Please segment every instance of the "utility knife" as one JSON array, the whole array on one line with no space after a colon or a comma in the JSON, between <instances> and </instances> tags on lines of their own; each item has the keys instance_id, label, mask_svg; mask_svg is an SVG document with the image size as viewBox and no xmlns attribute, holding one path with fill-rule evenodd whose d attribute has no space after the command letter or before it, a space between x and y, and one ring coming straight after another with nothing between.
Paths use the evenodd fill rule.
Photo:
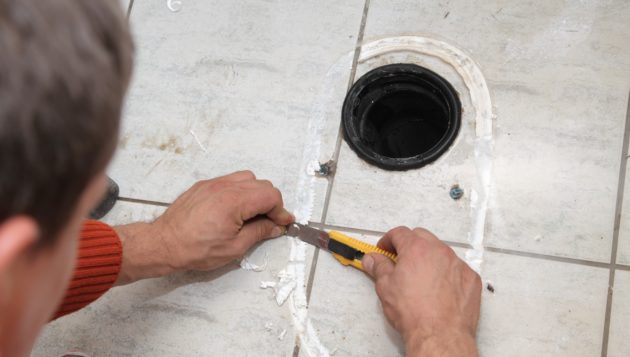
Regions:
<instances>
[{"instance_id":1,"label":"utility knife","mask_svg":"<svg viewBox=\"0 0 630 357\"><path fill-rule=\"evenodd\" d=\"M305 242L330 252L342 265L350 265L360 270L363 270L361 260L366 253L381 253L396 263L397 256L396 254L382 249L378 247L353 238L336 231L330 231L328 232L298 223L294 223L287 226L287 235L296 237Z\"/></svg>"}]
</instances>

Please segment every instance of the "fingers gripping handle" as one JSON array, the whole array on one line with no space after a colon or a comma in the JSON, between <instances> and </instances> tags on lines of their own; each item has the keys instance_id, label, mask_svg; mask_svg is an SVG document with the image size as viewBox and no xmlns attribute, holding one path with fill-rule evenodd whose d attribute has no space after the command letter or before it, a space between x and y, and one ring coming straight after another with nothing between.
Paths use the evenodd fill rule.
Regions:
<instances>
[{"instance_id":1,"label":"fingers gripping handle","mask_svg":"<svg viewBox=\"0 0 630 357\"><path fill-rule=\"evenodd\" d=\"M378 247L353 238L336 231L330 231L329 234L330 238L355 249L365 254L372 253L378 253L384 255L396 263L397 256L396 254L382 249ZM350 265L358 269L363 270L363 267L360 259L348 259L336 253L331 253L338 261L344 265Z\"/></svg>"}]
</instances>

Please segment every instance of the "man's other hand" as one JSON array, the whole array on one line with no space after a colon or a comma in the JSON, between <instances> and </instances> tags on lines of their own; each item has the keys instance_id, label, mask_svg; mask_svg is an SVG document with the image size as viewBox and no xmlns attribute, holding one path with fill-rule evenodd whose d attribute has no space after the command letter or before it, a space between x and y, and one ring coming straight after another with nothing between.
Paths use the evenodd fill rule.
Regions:
<instances>
[{"instance_id":1,"label":"man's other hand","mask_svg":"<svg viewBox=\"0 0 630 357\"><path fill-rule=\"evenodd\" d=\"M163 275L178 270L212 270L240 258L256 243L262 240L282 236L285 232L285 226L293 222L295 218L284 208L281 192L267 180L257 180L251 171L242 171L225 176L196 183L176 200L155 222L148 224L140 223L116 227L123 244L123 263L119 283L123 284L143 278Z\"/></svg>"},{"instance_id":2,"label":"man's other hand","mask_svg":"<svg viewBox=\"0 0 630 357\"><path fill-rule=\"evenodd\" d=\"M428 231L418 228L411 230L405 227L399 227L390 231L379 241L378 246L383 249L398 253L397 264L381 254L370 254L365 256L362 262L366 271L375 281L377 295L381 301L384 313L389 322L400 332L405 342L407 355L412 356L476 356L475 338L480 309L481 282L480 277L455 255L453 250Z\"/></svg>"}]
</instances>

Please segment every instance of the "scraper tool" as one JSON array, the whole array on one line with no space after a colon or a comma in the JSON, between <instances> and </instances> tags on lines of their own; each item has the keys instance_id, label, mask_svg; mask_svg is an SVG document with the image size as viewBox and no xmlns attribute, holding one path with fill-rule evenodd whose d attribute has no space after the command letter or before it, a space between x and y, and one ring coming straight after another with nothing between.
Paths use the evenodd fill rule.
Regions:
<instances>
[{"instance_id":1,"label":"scraper tool","mask_svg":"<svg viewBox=\"0 0 630 357\"><path fill-rule=\"evenodd\" d=\"M350 237L339 232L333 231L328 232L297 223L293 223L287 227L287 235L296 237L303 241L328 251L343 265L350 265L358 269L363 270L361 260L364 255L368 253L379 253L386 256L395 262L397 258L396 254L384 250L378 247Z\"/></svg>"}]
</instances>

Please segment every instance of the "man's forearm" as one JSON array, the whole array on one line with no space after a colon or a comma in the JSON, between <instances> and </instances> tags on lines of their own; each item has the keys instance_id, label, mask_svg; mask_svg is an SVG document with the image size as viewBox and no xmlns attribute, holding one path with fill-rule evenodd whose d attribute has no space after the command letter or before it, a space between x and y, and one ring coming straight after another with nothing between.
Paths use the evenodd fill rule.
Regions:
<instances>
[{"instance_id":1,"label":"man's forearm","mask_svg":"<svg viewBox=\"0 0 630 357\"><path fill-rule=\"evenodd\" d=\"M168 251L163 243L162 237L150 223L134 223L126 225L114 227L122 243L122 266L117 280L115 285L123 285L142 279L162 276L176 271L175 267L169 265L169 258Z\"/></svg>"},{"instance_id":2,"label":"man's forearm","mask_svg":"<svg viewBox=\"0 0 630 357\"><path fill-rule=\"evenodd\" d=\"M477 357L478 355L475 338L469 334L454 333L450 334L447 333L443 335L427 338L417 338L411 337L406 344L406 355L412 357Z\"/></svg>"}]
</instances>

